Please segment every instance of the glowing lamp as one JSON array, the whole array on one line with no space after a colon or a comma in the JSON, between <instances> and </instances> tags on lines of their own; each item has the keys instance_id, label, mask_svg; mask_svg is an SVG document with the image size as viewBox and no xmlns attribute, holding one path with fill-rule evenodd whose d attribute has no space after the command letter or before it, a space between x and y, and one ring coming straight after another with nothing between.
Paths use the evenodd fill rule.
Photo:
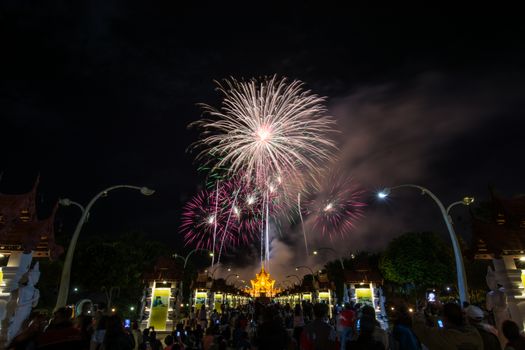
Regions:
<instances>
[{"instance_id":1,"label":"glowing lamp","mask_svg":"<svg viewBox=\"0 0 525 350\"><path fill-rule=\"evenodd\" d=\"M473 198L475 197L464 197L462 201L463 201L463 204L468 206L469 205L473 203L475 199Z\"/></svg>"},{"instance_id":2,"label":"glowing lamp","mask_svg":"<svg viewBox=\"0 0 525 350\"><path fill-rule=\"evenodd\" d=\"M390 189L388 188L383 189L382 191L378 192L377 196L381 199L384 199L389 196L390 192Z\"/></svg>"}]
</instances>

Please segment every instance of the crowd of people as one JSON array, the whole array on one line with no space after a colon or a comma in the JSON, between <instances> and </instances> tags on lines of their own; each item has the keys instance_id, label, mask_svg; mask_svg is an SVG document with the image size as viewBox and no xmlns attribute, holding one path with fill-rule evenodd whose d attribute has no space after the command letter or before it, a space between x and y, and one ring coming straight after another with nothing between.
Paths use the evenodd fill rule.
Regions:
<instances>
[{"instance_id":1,"label":"crowd of people","mask_svg":"<svg viewBox=\"0 0 525 350\"><path fill-rule=\"evenodd\" d=\"M74 319L69 308L57 308L49 321L43 314L33 314L24 330L11 343L7 349L34 349L125 350L225 350L229 349L240 350L256 349L265 350L291 349L304 350L358 350L362 349L381 350L465 349L480 350L525 350L525 338L520 332L520 327L509 319L501 325L501 335L486 319L486 312L474 305L462 308L457 303L429 304L415 311L399 305L393 309L388 330L377 321L375 309L369 305L347 304L343 307L337 306L330 310L326 304L314 304L304 302L293 306L289 305L252 303L232 308L223 305L219 310L209 311L205 308L192 312L169 332L158 333L153 327L140 330L137 321L126 328L118 314L99 311L93 315L89 312L82 312Z\"/></svg>"}]
</instances>

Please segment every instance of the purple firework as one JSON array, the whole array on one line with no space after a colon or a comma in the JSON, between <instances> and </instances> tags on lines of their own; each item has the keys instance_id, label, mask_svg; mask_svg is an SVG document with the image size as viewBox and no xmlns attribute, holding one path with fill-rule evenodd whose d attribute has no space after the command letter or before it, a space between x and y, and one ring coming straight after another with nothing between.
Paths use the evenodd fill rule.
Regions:
<instances>
[{"instance_id":1,"label":"purple firework","mask_svg":"<svg viewBox=\"0 0 525 350\"><path fill-rule=\"evenodd\" d=\"M312 222L312 228L314 232L319 232L324 236L329 236L331 240L335 236L345 237L349 232L355 228L355 223L363 217L366 204L362 201L365 193L351 178L340 175L334 173L321 181L311 189L310 193L305 201L303 212Z\"/></svg>"},{"instance_id":2,"label":"purple firework","mask_svg":"<svg viewBox=\"0 0 525 350\"><path fill-rule=\"evenodd\" d=\"M233 246L237 244L237 239L234 233L235 229L235 225L231 225L225 232L225 225L228 213L222 204L223 200L220 189L218 197L216 191L203 190L195 196L184 206L182 215L180 231L184 236L185 245L192 245L198 248L208 249L212 251L217 250L220 244L220 238L225 237L225 246ZM215 233L215 248L213 245Z\"/></svg>"}]
</instances>

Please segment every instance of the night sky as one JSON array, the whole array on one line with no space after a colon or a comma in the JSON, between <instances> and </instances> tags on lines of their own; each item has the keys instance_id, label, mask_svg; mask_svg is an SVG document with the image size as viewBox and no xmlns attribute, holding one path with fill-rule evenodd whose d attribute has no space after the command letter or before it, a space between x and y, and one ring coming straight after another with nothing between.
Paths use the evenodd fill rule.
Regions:
<instances>
[{"instance_id":1,"label":"night sky","mask_svg":"<svg viewBox=\"0 0 525 350\"><path fill-rule=\"evenodd\" d=\"M219 104L213 80L230 77L245 78L276 74L304 81L313 92L328 97L329 108L341 127L341 166L370 192L387 185L411 182L427 186L447 204L470 193L481 200L488 198L490 184L506 197L524 193L524 75L525 23L513 9L458 13L449 9L418 8L415 14L400 8L344 8L325 2L284 1L273 6L259 1L258 6L228 5L224 2L134 1L56 1L36 2L8 0L0 4L0 119L1 173L0 192L11 193L28 191L40 173L39 204L44 217L59 196L85 203L102 188L116 184L146 185L158 191L152 198L130 191L115 192L97 203L85 232L106 235L135 230L170 244L176 252L182 250L177 234L181 207L202 185L204 179L186 148L197 139L197 133L186 126L202 114L196 103ZM370 198L367 217L344 244L353 249L380 249L395 235L408 230L445 230L434 204L413 191L404 190L386 204ZM302 248L296 233L282 229L284 237L275 239L274 256L285 262L296 259ZM58 213L58 229L72 232L79 214L74 208L61 208ZM458 208L457 223L468 238L468 213Z\"/></svg>"}]
</instances>

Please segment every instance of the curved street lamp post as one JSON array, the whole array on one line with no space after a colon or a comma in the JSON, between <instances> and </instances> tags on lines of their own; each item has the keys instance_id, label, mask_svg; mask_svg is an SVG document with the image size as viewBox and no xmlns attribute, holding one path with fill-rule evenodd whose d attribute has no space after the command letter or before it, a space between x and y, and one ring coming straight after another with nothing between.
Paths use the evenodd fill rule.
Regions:
<instances>
[{"instance_id":1,"label":"curved street lamp post","mask_svg":"<svg viewBox=\"0 0 525 350\"><path fill-rule=\"evenodd\" d=\"M328 250L334 253L336 257L339 261L343 270L345 269L343 258L339 256L338 255L337 251L335 249L328 247L321 247L313 251L313 255L318 255L319 252L324 250Z\"/></svg>"},{"instance_id":2,"label":"curved street lamp post","mask_svg":"<svg viewBox=\"0 0 525 350\"><path fill-rule=\"evenodd\" d=\"M83 226L87 220L92 207L98 199L104 196L107 196L108 192L116 189L125 188L139 190L144 195L149 196L155 193L155 191L146 187L133 186L129 185L117 185L105 189L93 197L85 208L80 204L69 199L60 199L59 203L64 206L75 205L81 209L82 214L77 224L69 245L67 251L62 272L58 295L56 304L56 308L61 307L66 305L69 292L69 287L71 274L71 270L74 253L79 236Z\"/></svg>"},{"instance_id":3,"label":"curved street lamp post","mask_svg":"<svg viewBox=\"0 0 525 350\"><path fill-rule=\"evenodd\" d=\"M184 257L175 253L171 256L174 258L178 258L183 260L184 261L183 270L183 275L180 284L180 294L181 302L177 301L177 307L180 313L181 304L184 303L184 292L183 287L184 273L188 262L191 255L196 252L201 251L205 251L209 252L210 257L213 257L213 252L207 249L200 248L196 248L191 251Z\"/></svg>"},{"instance_id":4,"label":"curved street lamp post","mask_svg":"<svg viewBox=\"0 0 525 350\"><path fill-rule=\"evenodd\" d=\"M415 188L419 190L424 194L429 195L435 202L438 206L440 210L448 230L449 235L451 240L455 258L459 296L462 306L465 302L469 302L468 290L465 269L461 250L458 239L453 226L453 222L449 213L452 207L460 204L468 206L474 202L474 197L466 197L461 201L457 201L449 205L446 209L440 200L428 189L418 185L410 184L404 184L386 189L378 193L378 197L382 199L388 197L393 189L405 187Z\"/></svg>"},{"instance_id":5,"label":"curved street lamp post","mask_svg":"<svg viewBox=\"0 0 525 350\"><path fill-rule=\"evenodd\" d=\"M298 283L299 287L302 283L302 281L298 275L293 274L291 275L287 275L286 277L287 279L293 277L295 277L298 281Z\"/></svg>"}]
</instances>

